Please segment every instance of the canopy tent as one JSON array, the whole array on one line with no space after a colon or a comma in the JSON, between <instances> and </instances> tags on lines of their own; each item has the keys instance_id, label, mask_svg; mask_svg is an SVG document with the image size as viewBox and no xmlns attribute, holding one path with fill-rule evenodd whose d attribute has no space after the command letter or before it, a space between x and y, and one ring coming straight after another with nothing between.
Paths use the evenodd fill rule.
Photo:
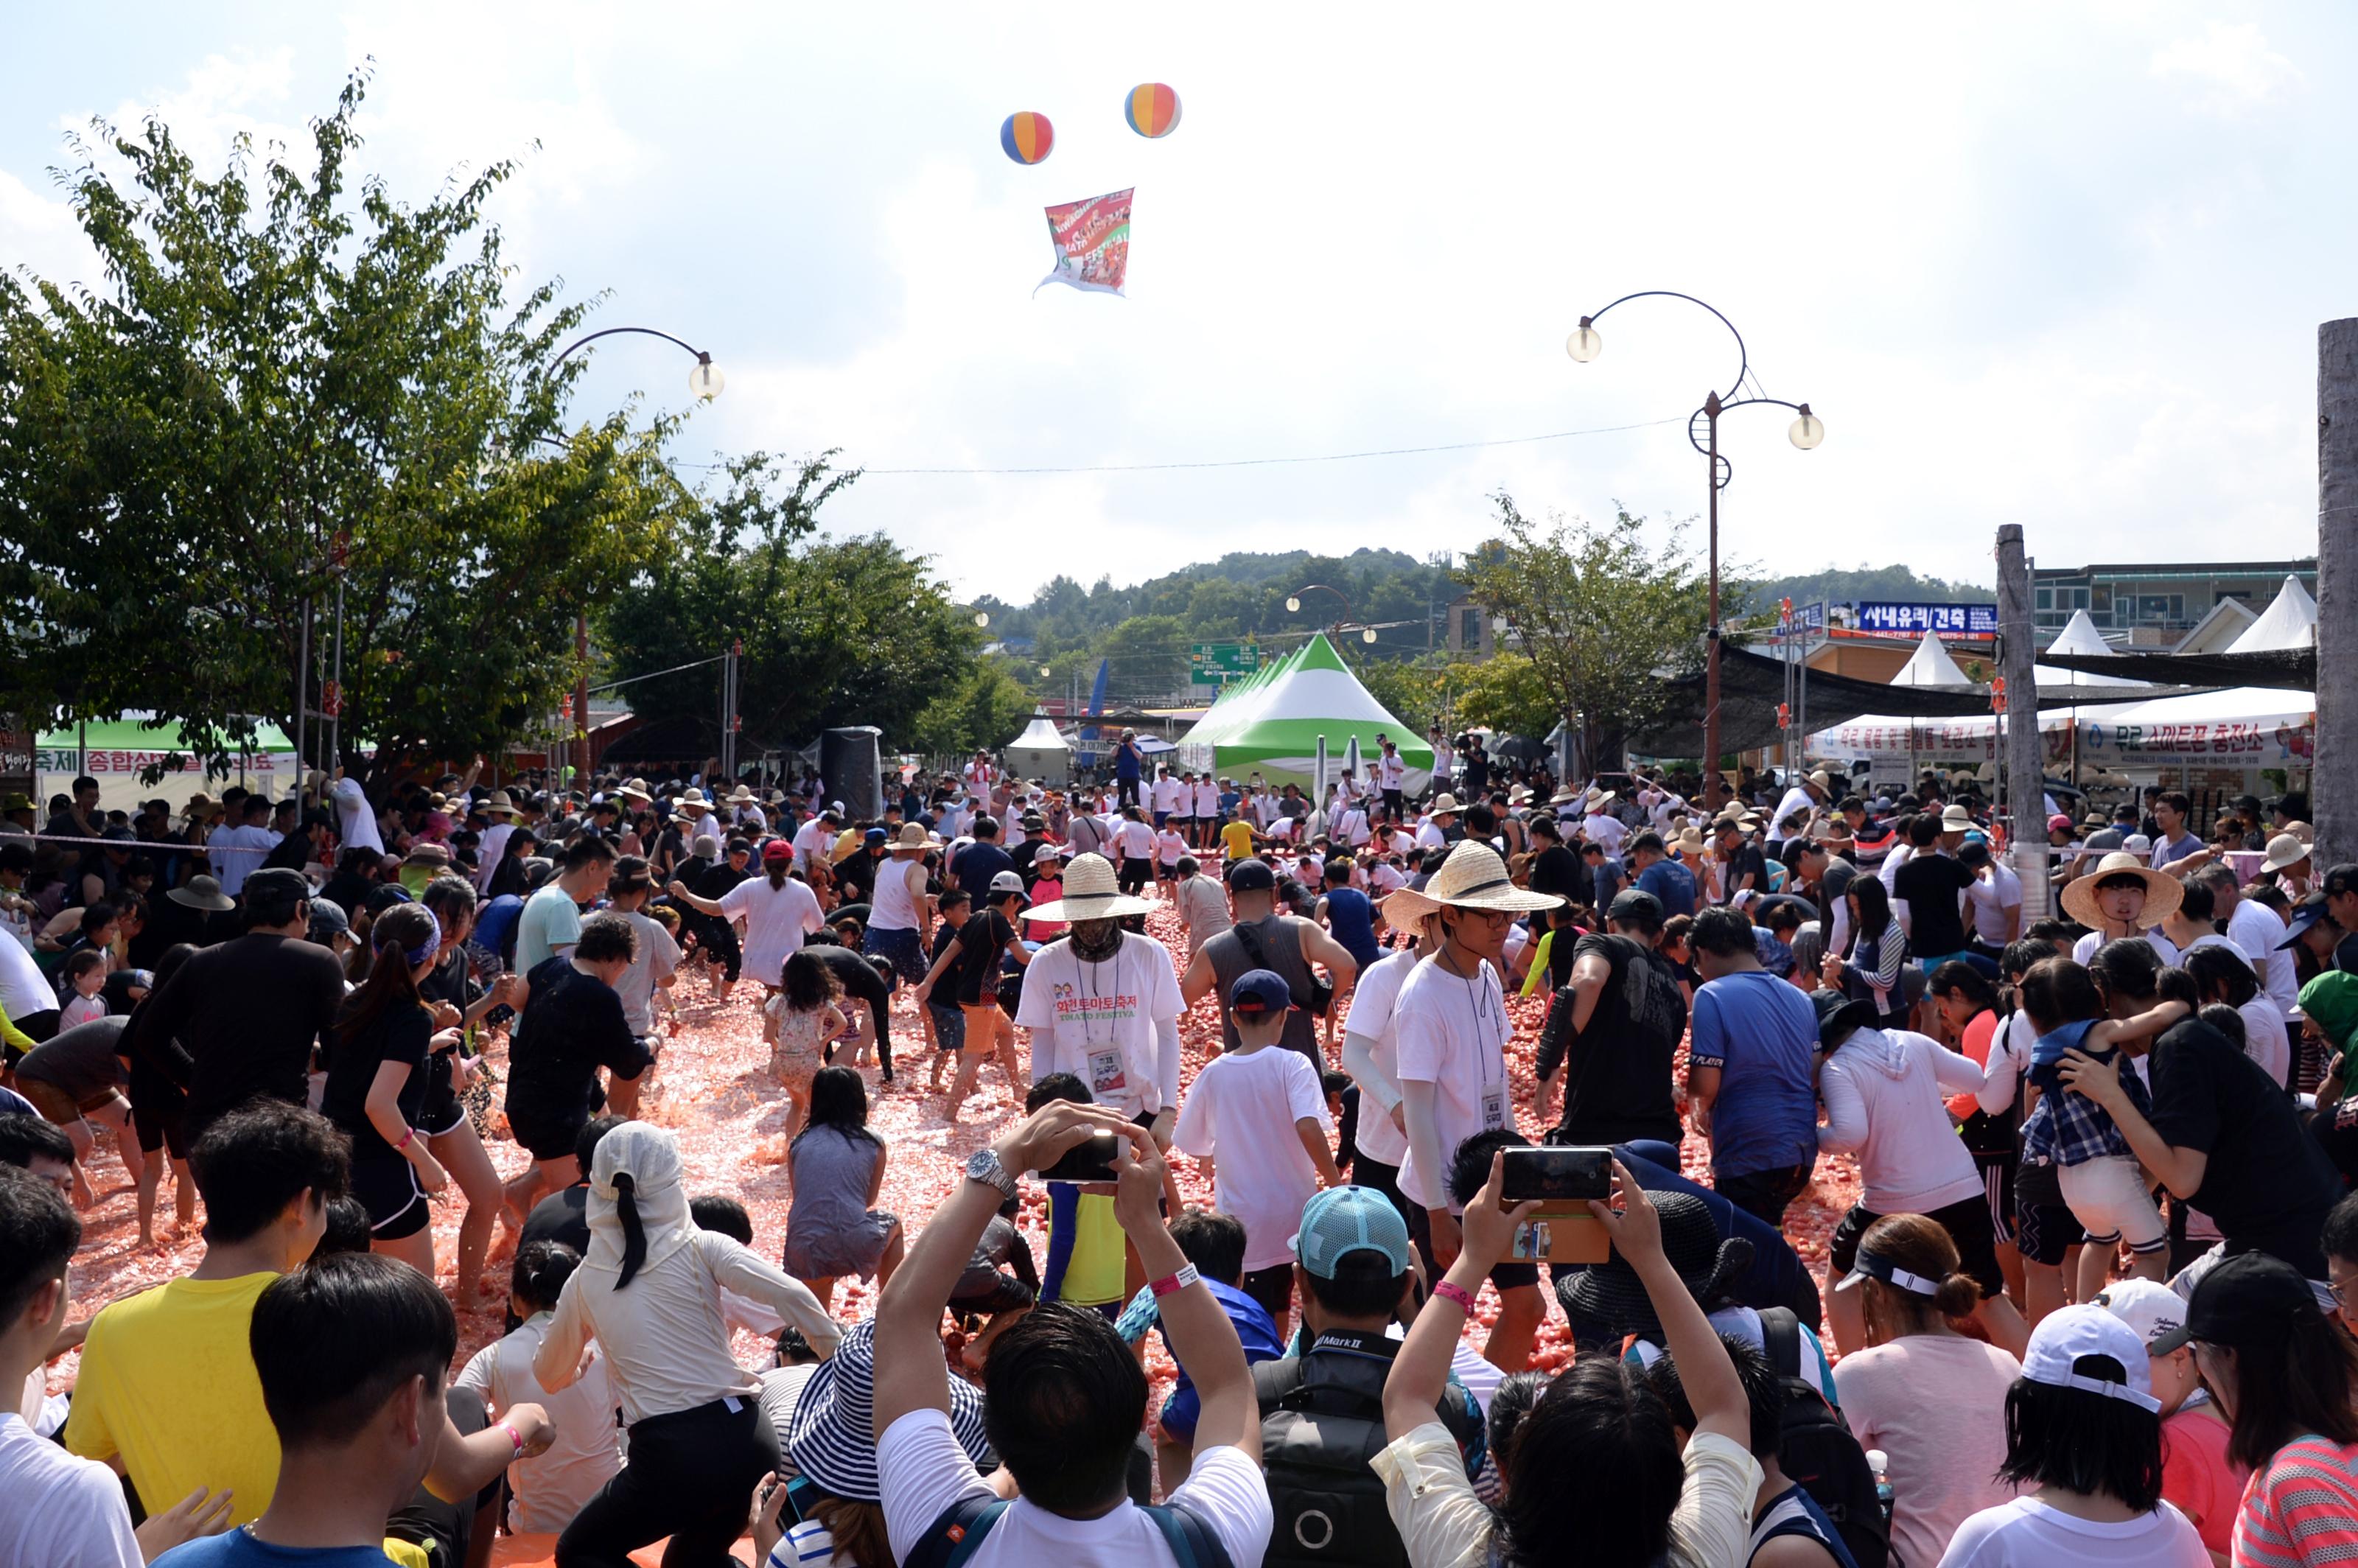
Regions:
<instances>
[{"instance_id":1,"label":"canopy tent","mask_svg":"<svg viewBox=\"0 0 2358 1568\"><path fill-rule=\"evenodd\" d=\"M2108 658L2114 653L2084 609L2077 610L2033 669L2042 702L2053 694L2090 687L2147 687L2155 683L2117 674L2106 681L2092 677L2105 671L2092 671L2082 665L2061 668L2049 662L2060 655L2073 658ZM2169 684L2184 684L2185 676L2169 676Z\"/></svg>"},{"instance_id":2,"label":"canopy tent","mask_svg":"<svg viewBox=\"0 0 2358 1568\"><path fill-rule=\"evenodd\" d=\"M1928 631L1924 634L1915 652L1888 684L1898 687L1970 688L1976 685L1957 665L1935 633Z\"/></svg>"},{"instance_id":3,"label":"canopy tent","mask_svg":"<svg viewBox=\"0 0 2358 1568\"><path fill-rule=\"evenodd\" d=\"M2113 766L2133 765L2145 758L2209 757L2245 768L2309 766L2313 760L2315 700L2312 683L2308 687L2243 687L2165 697L2127 706L2088 726L2082 756ZM2228 649L2225 657L2282 657L2308 650L2313 673L2317 606L2299 578L2288 575L2274 600Z\"/></svg>"},{"instance_id":4,"label":"canopy tent","mask_svg":"<svg viewBox=\"0 0 2358 1568\"><path fill-rule=\"evenodd\" d=\"M1044 713L1036 713L1023 731L1001 752L1002 762L1011 773L1026 779L1062 783L1070 773L1074 749Z\"/></svg>"},{"instance_id":5,"label":"canopy tent","mask_svg":"<svg viewBox=\"0 0 2358 1568\"><path fill-rule=\"evenodd\" d=\"M142 801L161 796L178 809L190 795L201 791L215 795L231 784L276 796L292 785L298 774L292 742L277 726L259 722L253 748L232 758L226 770L207 774L179 727L130 718L39 733L36 744L37 804L45 805L48 795L69 792L79 771L99 781L102 809L135 811ZM162 781L151 787L141 781L143 771L161 765L177 752L178 757Z\"/></svg>"},{"instance_id":6,"label":"canopy tent","mask_svg":"<svg viewBox=\"0 0 2358 1568\"><path fill-rule=\"evenodd\" d=\"M1987 700L1977 688L1898 687L1813 670L1809 675L1809 713L1813 721L1905 726L1912 719L1966 719L1988 714ZM1782 738L1776 709L1786 698L1787 662L1731 643L1723 643L1721 661L1721 740L1725 752L1744 752L1777 743ZM1680 697L1680 708L1694 717L1629 740L1632 750L1652 757L1701 756L1704 676L1700 671L1669 682ZM1858 719L1865 713L1894 717Z\"/></svg>"},{"instance_id":7,"label":"canopy tent","mask_svg":"<svg viewBox=\"0 0 2358 1568\"><path fill-rule=\"evenodd\" d=\"M1341 756L1354 739L1366 757L1378 755L1377 735L1392 739L1406 766L1404 784L1409 792L1421 791L1430 780L1433 764L1433 749L1413 729L1385 709L1351 672L1322 632L1288 656L1232 685L1180 741L1180 765L1234 776L1256 771L1274 784L1313 784L1320 736L1325 737L1330 759Z\"/></svg>"}]
</instances>

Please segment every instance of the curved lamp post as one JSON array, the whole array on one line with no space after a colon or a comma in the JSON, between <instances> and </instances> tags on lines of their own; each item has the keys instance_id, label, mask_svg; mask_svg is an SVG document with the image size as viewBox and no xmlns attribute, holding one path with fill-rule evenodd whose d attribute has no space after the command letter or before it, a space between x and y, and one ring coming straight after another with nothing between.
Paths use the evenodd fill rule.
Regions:
<instances>
[{"instance_id":1,"label":"curved lamp post","mask_svg":"<svg viewBox=\"0 0 2358 1568\"><path fill-rule=\"evenodd\" d=\"M600 330L581 337L559 351L548 364L551 371L587 344L608 336L628 333L653 336L673 343L693 355L698 362L689 377L690 393L705 402L719 396L725 385L725 378L709 353L669 333L650 328L624 326ZM588 723L588 640L586 609L577 614L577 678L574 698L577 740L575 745L578 777L586 789L590 775L591 762ZM732 714L724 719L721 741L725 772L733 776L735 741ZM733 709L733 663L723 679Z\"/></svg>"},{"instance_id":2,"label":"curved lamp post","mask_svg":"<svg viewBox=\"0 0 2358 1568\"><path fill-rule=\"evenodd\" d=\"M1603 351L1603 340L1593 324L1619 304L1648 297L1671 297L1698 306L1721 321L1736 340L1739 356L1738 373L1725 392L1712 389L1688 425L1691 444L1707 459L1709 535L1709 589L1704 763L1706 804L1715 809L1722 802L1724 791L1720 770L1720 624L1718 542L1718 494L1732 479L1732 465L1719 453L1718 423L1722 413L1743 406L1765 404L1793 410L1797 416L1789 427L1789 440L1804 451L1822 444L1825 427L1806 404L1763 396L1737 396L1748 374L1748 355L1741 334L1723 313L1697 297L1675 291L1650 290L1626 295L1583 317L1565 344L1567 353L1575 362L1592 362Z\"/></svg>"},{"instance_id":3,"label":"curved lamp post","mask_svg":"<svg viewBox=\"0 0 2358 1568\"><path fill-rule=\"evenodd\" d=\"M1346 622L1354 615L1354 608L1347 595L1328 585L1312 582L1298 589L1285 600L1285 608L1290 612L1299 612L1303 607L1303 596L1314 591L1323 591L1334 595L1342 604ZM1378 641L1377 629L1371 625L1358 627L1362 643L1372 644ZM1344 628L1344 621L1333 623L1338 632Z\"/></svg>"}]
</instances>

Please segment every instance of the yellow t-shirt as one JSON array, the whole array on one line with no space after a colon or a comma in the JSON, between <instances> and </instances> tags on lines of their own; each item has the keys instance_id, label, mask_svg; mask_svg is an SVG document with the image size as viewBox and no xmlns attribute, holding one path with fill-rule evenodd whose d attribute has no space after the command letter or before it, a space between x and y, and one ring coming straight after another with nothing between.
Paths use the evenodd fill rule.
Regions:
<instances>
[{"instance_id":1,"label":"yellow t-shirt","mask_svg":"<svg viewBox=\"0 0 2358 1568\"><path fill-rule=\"evenodd\" d=\"M251 1319L256 1298L277 1275L263 1272L221 1281L176 1280L104 1308L89 1329L64 1437L70 1453L101 1461L119 1455L149 1513L161 1512L201 1487L232 1489L232 1526L258 1519L272 1499L280 1464L280 1445L265 1409L250 1347Z\"/></svg>"},{"instance_id":2,"label":"yellow t-shirt","mask_svg":"<svg viewBox=\"0 0 2358 1568\"><path fill-rule=\"evenodd\" d=\"M1126 1237L1115 1214L1113 1197L1104 1194L1080 1193L1076 1195L1074 1246L1063 1279L1060 1299L1074 1304L1094 1306L1126 1300Z\"/></svg>"},{"instance_id":3,"label":"yellow t-shirt","mask_svg":"<svg viewBox=\"0 0 2358 1568\"><path fill-rule=\"evenodd\" d=\"M1249 825L1241 820L1235 820L1225 825L1219 831L1228 858L1232 861L1250 858L1253 852L1252 833Z\"/></svg>"}]
</instances>

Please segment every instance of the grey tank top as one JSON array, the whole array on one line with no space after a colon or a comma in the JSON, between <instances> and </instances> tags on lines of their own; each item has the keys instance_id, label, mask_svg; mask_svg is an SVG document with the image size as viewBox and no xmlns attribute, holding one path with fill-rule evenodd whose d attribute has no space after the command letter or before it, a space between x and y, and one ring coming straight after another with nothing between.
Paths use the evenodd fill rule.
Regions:
<instances>
[{"instance_id":1,"label":"grey tank top","mask_svg":"<svg viewBox=\"0 0 2358 1568\"><path fill-rule=\"evenodd\" d=\"M1303 1011L1289 1013L1280 1044L1310 1055L1314 1065L1324 1066L1319 1059L1314 1016L1305 1010L1312 992L1310 963L1303 957L1297 918L1272 914L1218 934L1204 946L1216 972L1226 1049L1233 1051L1241 1044L1227 1003L1233 982L1256 968L1268 968L1286 979ZM1261 956L1259 961L1249 956L1240 932L1249 929Z\"/></svg>"}]
</instances>

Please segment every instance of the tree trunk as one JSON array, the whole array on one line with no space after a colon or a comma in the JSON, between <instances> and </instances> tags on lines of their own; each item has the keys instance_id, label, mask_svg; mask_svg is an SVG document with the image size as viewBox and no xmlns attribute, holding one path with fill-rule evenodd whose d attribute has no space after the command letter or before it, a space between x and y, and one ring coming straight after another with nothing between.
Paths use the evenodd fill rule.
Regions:
<instances>
[{"instance_id":1,"label":"tree trunk","mask_svg":"<svg viewBox=\"0 0 2358 1568\"><path fill-rule=\"evenodd\" d=\"M2035 622L2029 570L2020 524L2009 524L1998 527L1996 550L1999 622L2006 695L2004 768L2011 813L2015 869L2022 882L2025 925L2044 916L2049 911L2049 863L2043 784L2043 747L2039 733L2035 665Z\"/></svg>"},{"instance_id":2,"label":"tree trunk","mask_svg":"<svg viewBox=\"0 0 2358 1568\"><path fill-rule=\"evenodd\" d=\"M2319 514L2316 733L2311 782L2315 861L2319 871L2358 859L2358 318L2321 323L2319 332Z\"/></svg>"}]
</instances>

